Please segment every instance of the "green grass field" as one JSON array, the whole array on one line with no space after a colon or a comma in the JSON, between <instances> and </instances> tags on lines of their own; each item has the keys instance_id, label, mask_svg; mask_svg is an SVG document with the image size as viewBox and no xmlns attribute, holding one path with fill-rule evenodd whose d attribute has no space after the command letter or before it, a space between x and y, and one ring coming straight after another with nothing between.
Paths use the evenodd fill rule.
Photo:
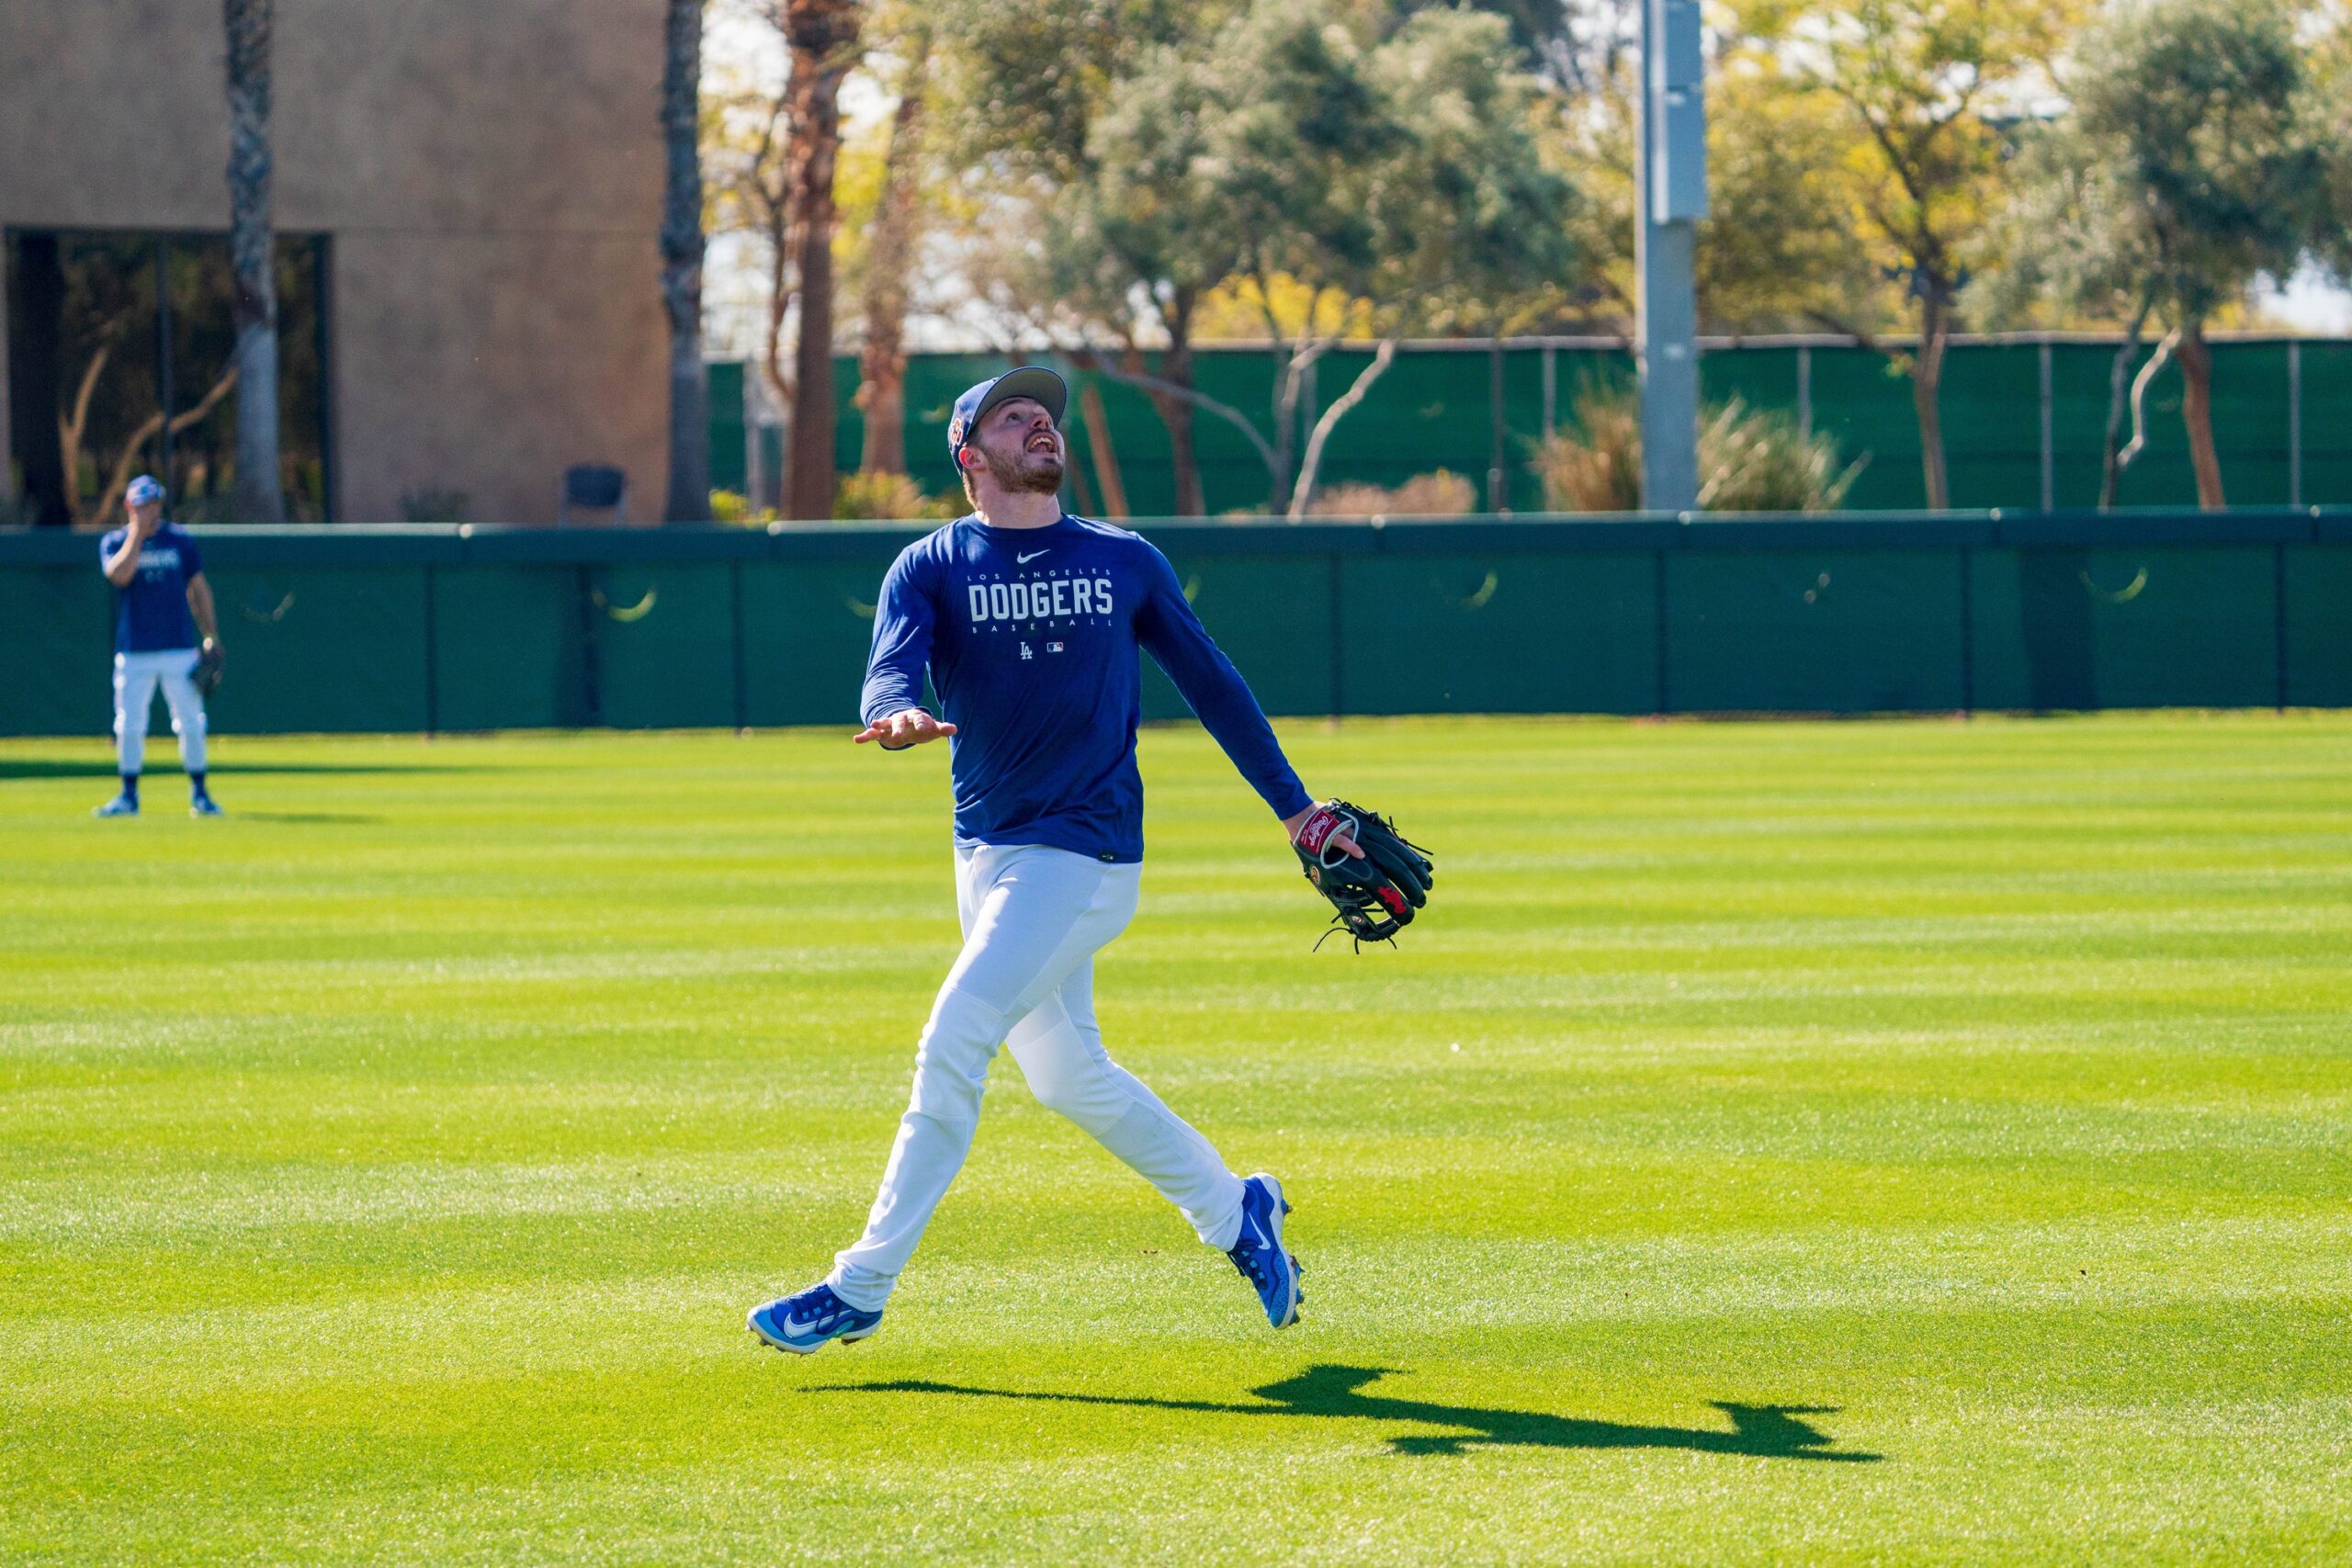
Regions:
<instances>
[{"instance_id":1,"label":"green grass field","mask_svg":"<svg viewBox=\"0 0 2352 1568\"><path fill-rule=\"evenodd\" d=\"M2352 718L2255 715L1837 726L1459 720L1283 727L1306 782L1389 808L1438 854L1439 901L1396 952L1307 951L1323 920L1270 819L1196 729L1145 737L1151 807L1144 914L1099 970L1110 1044L1244 1169L1284 1177L1311 1299L1299 1328L1271 1334L1240 1280L1141 1184L999 1067L976 1152L873 1342L798 1360L759 1348L741 1326L747 1305L816 1277L860 1224L908 1084L913 1038L954 948L942 750L890 759L821 734L219 742L220 822L189 821L175 775L151 775L143 819L94 822L109 758L94 741L0 742L0 1549L10 1562L1459 1562L2345 1561L2352 1532Z\"/></svg>"}]
</instances>

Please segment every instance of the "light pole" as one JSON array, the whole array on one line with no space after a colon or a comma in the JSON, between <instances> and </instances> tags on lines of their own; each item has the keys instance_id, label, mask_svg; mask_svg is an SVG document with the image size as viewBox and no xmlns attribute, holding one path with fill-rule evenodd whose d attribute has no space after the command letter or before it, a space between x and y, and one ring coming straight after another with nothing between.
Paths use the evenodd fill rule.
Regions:
<instances>
[{"instance_id":1,"label":"light pole","mask_svg":"<svg viewBox=\"0 0 2352 1568\"><path fill-rule=\"evenodd\" d=\"M1639 278L1637 324L1643 461L1642 504L1646 510L1684 511L1696 505L1699 480L1697 465L1698 380L1694 269L1695 222L1707 215L1704 151L1703 62L1698 0L1642 0L1636 245Z\"/></svg>"}]
</instances>

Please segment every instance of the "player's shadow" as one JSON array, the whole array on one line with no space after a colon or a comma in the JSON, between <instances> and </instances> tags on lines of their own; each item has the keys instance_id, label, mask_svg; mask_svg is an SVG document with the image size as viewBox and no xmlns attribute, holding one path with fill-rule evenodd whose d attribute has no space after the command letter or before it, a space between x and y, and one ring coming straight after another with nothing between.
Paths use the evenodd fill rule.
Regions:
<instances>
[{"instance_id":1,"label":"player's shadow","mask_svg":"<svg viewBox=\"0 0 2352 1568\"><path fill-rule=\"evenodd\" d=\"M1712 1402L1730 1421L1730 1429L1631 1424L1503 1408L1443 1404L1367 1393L1365 1388L1395 1369L1320 1364L1294 1377L1250 1391L1262 1403L1250 1404L979 1388L916 1379L836 1386L841 1391L920 1393L981 1398L1069 1403L1255 1416L1361 1420L1454 1428L1442 1434L1390 1436L1390 1452L1399 1455L1453 1455L1475 1447L1533 1447L1582 1450L1661 1449L1713 1454L1853 1463L1876 1462L1878 1453L1832 1450L1833 1439L1801 1417L1835 1413L1835 1407Z\"/></svg>"}]
</instances>

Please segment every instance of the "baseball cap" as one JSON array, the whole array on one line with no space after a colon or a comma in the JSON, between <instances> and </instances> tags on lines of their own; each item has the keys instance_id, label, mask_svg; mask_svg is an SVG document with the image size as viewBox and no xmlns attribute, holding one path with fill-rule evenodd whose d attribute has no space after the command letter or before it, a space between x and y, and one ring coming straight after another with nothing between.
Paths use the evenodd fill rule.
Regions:
<instances>
[{"instance_id":1,"label":"baseball cap","mask_svg":"<svg viewBox=\"0 0 2352 1568\"><path fill-rule=\"evenodd\" d=\"M152 476L142 474L132 479L126 488L125 498L128 504L135 506L161 501L164 498L164 487Z\"/></svg>"},{"instance_id":2,"label":"baseball cap","mask_svg":"<svg viewBox=\"0 0 2352 1568\"><path fill-rule=\"evenodd\" d=\"M971 387L956 400L947 433L951 457L959 457L977 423L988 411L1013 397L1026 397L1042 403L1057 427L1067 409L1068 389L1061 376L1049 368L1027 365Z\"/></svg>"}]
</instances>

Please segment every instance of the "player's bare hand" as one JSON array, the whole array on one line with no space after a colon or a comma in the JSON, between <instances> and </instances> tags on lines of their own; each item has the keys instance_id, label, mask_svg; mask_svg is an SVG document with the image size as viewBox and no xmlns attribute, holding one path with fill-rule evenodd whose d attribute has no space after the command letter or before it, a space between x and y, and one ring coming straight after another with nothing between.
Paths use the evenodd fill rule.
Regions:
<instances>
[{"instance_id":1,"label":"player's bare hand","mask_svg":"<svg viewBox=\"0 0 2352 1568\"><path fill-rule=\"evenodd\" d=\"M956 725L941 721L922 709L901 710L872 723L854 737L855 743L879 742L885 750L896 750L937 739L957 733Z\"/></svg>"},{"instance_id":2,"label":"player's bare hand","mask_svg":"<svg viewBox=\"0 0 2352 1568\"><path fill-rule=\"evenodd\" d=\"M1350 856L1359 859L1364 858L1364 852L1343 829L1332 833L1329 842ZM1283 824L1293 844L1296 844L1300 829L1314 813L1317 807L1311 807L1283 819Z\"/></svg>"}]
</instances>

